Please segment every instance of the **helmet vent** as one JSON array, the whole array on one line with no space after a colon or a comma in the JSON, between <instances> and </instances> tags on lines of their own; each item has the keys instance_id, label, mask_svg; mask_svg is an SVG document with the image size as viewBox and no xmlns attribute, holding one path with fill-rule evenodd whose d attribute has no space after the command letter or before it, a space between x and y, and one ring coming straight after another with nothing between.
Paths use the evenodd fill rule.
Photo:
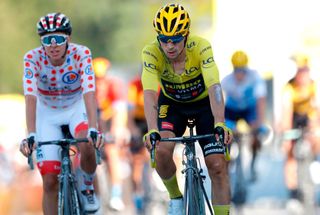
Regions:
<instances>
[{"instance_id":1,"label":"helmet vent","mask_svg":"<svg viewBox=\"0 0 320 215\"><path fill-rule=\"evenodd\" d=\"M168 32L168 22L166 18L164 16L163 21L164 27L165 27ZM161 30L161 27L160 28Z\"/></svg>"},{"instance_id":2,"label":"helmet vent","mask_svg":"<svg viewBox=\"0 0 320 215\"><path fill-rule=\"evenodd\" d=\"M179 12L177 11L179 10L178 7L175 7L173 11L173 13Z\"/></svg>"},{"instance_id":3,"label":"helmet vent","mask_svg":"<svg viewBox=\"0 0 320 215\"><path fill-rule=\"evenodd\" d=\"M166 7L165 10L168 14L169 11L169 7Z\"/></svg>"},{"instance_id":4,"label":"helmet vent","mask_svg":"<svg viewBox=\"0 0 320 215\"><path fill-rule=\"evenodd\" d=\"M170 32L173 31L174 26L176 25L177 19L178 18L174 18L171 23L170 30ZM179 27L178 28L179 30Z\"/></svg>"}]
</instances>

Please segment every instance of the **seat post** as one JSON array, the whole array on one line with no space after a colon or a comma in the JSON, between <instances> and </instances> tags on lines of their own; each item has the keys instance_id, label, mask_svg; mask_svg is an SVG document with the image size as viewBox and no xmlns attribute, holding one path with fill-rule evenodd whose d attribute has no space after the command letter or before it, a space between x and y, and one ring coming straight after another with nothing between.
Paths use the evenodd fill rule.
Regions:
<instances>
[{"instance_id":1,"label":"seat post","mask_svg":"<svg viewBox=\"0 0 320 215\"><path fill-rule=\"evenodd\" d=\"M188 118L187 127L189 128L190 136L191 136L195 135L193 133L193 129L195 125L195 119L193 118L189 119Z\"/></svg>"}]
</instances>

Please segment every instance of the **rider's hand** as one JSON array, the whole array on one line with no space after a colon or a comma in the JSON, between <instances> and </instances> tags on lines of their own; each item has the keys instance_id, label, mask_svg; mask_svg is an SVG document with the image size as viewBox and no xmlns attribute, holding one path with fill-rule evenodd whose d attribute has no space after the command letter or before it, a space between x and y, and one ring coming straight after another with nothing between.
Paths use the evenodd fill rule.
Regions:
<instances>
[{"instance_id":1,"label":"rider's hand","mask_svg":"<svg viewBox=\"0 0 320 215\"><path fill-rule=\"evenodd\" d=\"M225 125L225 123L221 122L219 122L215 124L214 133L217 137L217 135L221 135L222 134L224 139L224 143L226 144L230 144L233 138L233 134L232 130ZM218 136L217 139L219 138Z\"/></svg>"},{"instance_id":2,"label":"rider's hand","mask_svg":"<svg viewBox=\"0 0 320 215\"><path fill-rule=\"evenodd\" d=\"M104 144L104 139L105 139L101 133L95 128L89 128L88 131L88 135L87 135L89 142L95 146L96 148L101 149Z\"/></svg>"},{"instance_id":3,"label":"rider's hand","mask_svg":"<svg viewBox=\"0 0 320 215\"><path fill-rule=\"evenodd\" d=\"M36 135L35 133L30 133L27 138L22 140L20 144L20 151L23 155L27 157L31 154L32 150L35 150L36 146L36 140L37 142Z\"/></svg>"},{"instance_id":4,"label":"rider's hand","mask_svg":"<svg viewBox=\"0 0 320 215\"><path fill-rule=\"evenodd\" d=\"M143 136L143 141L145 144L146 148L150 151L152 147L151 142L151 140L155 141L159 141L161 138L159 131L158 131L154 129L151 130Z\"/></svg>"}]
</instances>

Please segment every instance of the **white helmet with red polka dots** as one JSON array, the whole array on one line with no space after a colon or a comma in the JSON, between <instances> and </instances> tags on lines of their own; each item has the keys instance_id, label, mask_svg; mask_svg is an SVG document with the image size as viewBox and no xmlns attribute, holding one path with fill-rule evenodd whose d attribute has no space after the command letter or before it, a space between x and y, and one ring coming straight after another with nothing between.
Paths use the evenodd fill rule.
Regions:
<instances>
[{"instance_id":1,"label":"white helmet with red polka dots","mask_svg":"<svg viewBox=\"0 0 320 215\"><path fill-rule=\"evenodd\" d=\"M69 18L65 15L61 13L50 13L40 18L39 22L37 24L37 31L40 36L42 36L48 33L57 32L61 32L71 36L72 28Z\"/></svg>"}]
</instances>

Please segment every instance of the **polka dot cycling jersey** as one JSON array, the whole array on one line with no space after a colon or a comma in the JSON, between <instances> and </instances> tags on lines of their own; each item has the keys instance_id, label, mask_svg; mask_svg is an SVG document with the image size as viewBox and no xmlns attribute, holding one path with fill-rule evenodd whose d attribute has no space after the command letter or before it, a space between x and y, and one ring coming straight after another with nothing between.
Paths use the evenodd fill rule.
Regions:
<instances>
[{"instance_id":1,"label":"polka dot cycling jersey","mask_svg":"<svg viewBox=\"0 0 320 215\"><path fill-rule=\"evenodd\" d=\"M82 95L91 91L95 91L95 83L94 72L92 68L92 62L91 51L85 46L70 43L67 52L65 62L60 66L53 66L50 62L43 48L44 47L39 47L26 53L24 57L24 78L23 76L24 92L25 95L35 95L45 105L55 109L67 108L81 99Z\"/></svg>"}]
</instances>

